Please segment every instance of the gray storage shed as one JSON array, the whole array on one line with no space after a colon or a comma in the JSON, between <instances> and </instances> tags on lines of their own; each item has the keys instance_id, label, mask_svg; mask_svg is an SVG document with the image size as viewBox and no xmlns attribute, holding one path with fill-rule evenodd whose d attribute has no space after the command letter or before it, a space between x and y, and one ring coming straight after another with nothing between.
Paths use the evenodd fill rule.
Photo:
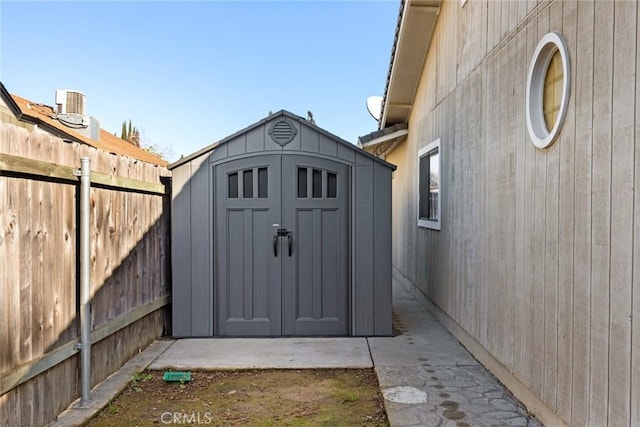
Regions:
<instances>
[{"instance_id":1,"label":"gray storage shed","mask_svg":"<svg viewBox=\"0 0 640 427\"><path fill-rule=\"evenodd\" d=\"M172 297L173 335L177 337L243 336L382 336L392 334L391 180L394 167L300 117L285 111L280 111L169 166L173 174L172 197Z\"/></svg>"}]
</instances>

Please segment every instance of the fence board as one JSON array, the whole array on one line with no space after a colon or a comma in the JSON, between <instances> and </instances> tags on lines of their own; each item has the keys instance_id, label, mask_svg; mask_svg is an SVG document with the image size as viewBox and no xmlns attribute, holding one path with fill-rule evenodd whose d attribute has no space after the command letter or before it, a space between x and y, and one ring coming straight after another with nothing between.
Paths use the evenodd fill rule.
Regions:
<instances>
[{"instance_id":1,"label":"fence board","mask_svg":"<svg viewBox=\"0 0 640 427\"><path fill-rule=\"evenodd\" d=\"M11 172L59 179L75 183L79 179L74 173L77 168L24 157L5 154L0 153L0 172ZM92 185L106 186L110 188L130 190L162 195L167 194L163 184L156 182L151 182L105 174L91 170L91 179ZM111 169L111 166L105 166L103 161L99 161L104 158L95 156L94 161L97 165L92 164L92 167L98 167L102 169Z\"/></svg>"},{"instance_id":2,"label":"fence board","mask_svg":"<svg viewBox=\"0 0 640 427\"><path fill-rule=\"evenodd\" d=\"M13 196L17 206L15 219L17 235L16 243L19 249L19 257L15 260L18 272L12 285L19 293L19 304L15 305L12 309L19 312L18 323L9 323L19 337L19 355L16 363L29 360L32 355L32 347L33 335L32 328L33 310L31 285L33 281L32 276L36 274L33 262L33 244L37 231L32 229L32 214L39 215L33 203L33 187L29 181L21 180L15 183L16 192Z\"/></svg>"}]
</instances>

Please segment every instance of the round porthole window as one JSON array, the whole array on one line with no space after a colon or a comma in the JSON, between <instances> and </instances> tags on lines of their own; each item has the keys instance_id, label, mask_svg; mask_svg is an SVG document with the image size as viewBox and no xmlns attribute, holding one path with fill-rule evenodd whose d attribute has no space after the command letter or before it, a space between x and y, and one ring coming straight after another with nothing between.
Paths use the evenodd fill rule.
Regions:
<instances>
[{"instance_id":1,"label":"round porthole window","mask_svg":"<svg viewBox=\"0 0 640 427\"><path fill-rule=\"evenodd\" d=\"M526 120L528 133L533 143L539 148L545 148L551 145L556 138L562 125L567 110L570 85L570 70L568 54L565 42L558 33L548 33L541 39L536 48L528 70L526 97Z\"/></svg>"}]
</instances>

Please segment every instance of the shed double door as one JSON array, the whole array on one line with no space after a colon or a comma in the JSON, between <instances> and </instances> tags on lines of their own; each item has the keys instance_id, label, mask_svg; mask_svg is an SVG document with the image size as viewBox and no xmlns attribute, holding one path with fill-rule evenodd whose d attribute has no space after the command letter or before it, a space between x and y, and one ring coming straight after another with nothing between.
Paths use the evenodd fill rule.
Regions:
<instances>
[{"instance_id":1,"label":"shed double door","mask_svg":"<svg viewBox=\"0 0 640 427\"><path fill-rule=\"evenodd\" d=\"M321 158L293 155L262 155L228 162L215 167L215 216L214 278L215 334L219 336L298 336L347 335L349 331L349 256L348 243L349 169L346 165Z\"/></svg>"}]
</instances>

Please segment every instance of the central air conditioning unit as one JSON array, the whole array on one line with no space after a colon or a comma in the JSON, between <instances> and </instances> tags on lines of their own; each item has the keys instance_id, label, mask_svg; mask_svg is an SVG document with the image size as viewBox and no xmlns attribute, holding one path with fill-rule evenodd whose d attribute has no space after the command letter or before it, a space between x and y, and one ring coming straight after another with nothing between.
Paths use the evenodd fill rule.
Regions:
<instances>
[{"instance_id":1,"label":"central air conditioning unit","mask_svg":"<svg viewBox=\"0 0 640 427\"><path fill-rule=\"evenodd\" d=\"M56 96L57 114L75 114L85 116L86 114L86 96L82 92L70 90L56 90Z\"/></svg>"}]
</instances>

